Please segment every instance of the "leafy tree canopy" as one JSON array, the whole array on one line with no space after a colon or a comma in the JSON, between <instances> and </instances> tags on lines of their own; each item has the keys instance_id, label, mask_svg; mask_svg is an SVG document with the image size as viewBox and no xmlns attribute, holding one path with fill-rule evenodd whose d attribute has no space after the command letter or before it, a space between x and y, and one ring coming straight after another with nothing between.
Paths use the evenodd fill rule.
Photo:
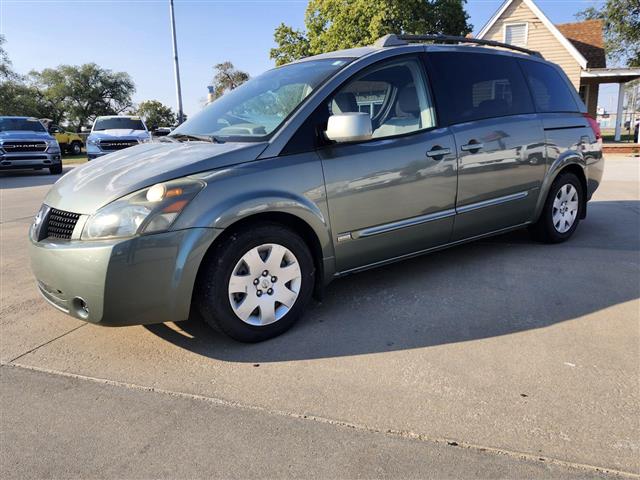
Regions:
<instances>
[{"instance_id":1,"label":"leafy tree canopy","mask_svg":"<svg viewBox=\"0 0 640 480\"><path fill-rule=\"evenodd\" d=\"M600 19L604 21L605 46L608 56L614 61L635 67L640 66L640 0L608 0L599 8L590 7L578 13L576 17L581 20Z\"/></svg>"},{"instance_id":2,"label":"leafy tree canopy","mask_svg":"<svg viewBox=\"0 0 640 480\"><path fill-rule=\"evenodd\" d=\"M4 47L6 40L4 36L0 34L0 80L5 81L5 80L14 79L17 75L13 72L12 68L12 64Z\"/></svg>"},{"instance_id":3,"label":"leafy tree canopy","mask_svg":"<svg viewBox=\"0 0 640 480\"><path fill-rule=\"evenodd\" d=\"M4 36L0 35L0 115L32 116L40 118L48 115L48 111L39 101L38 92L32 87L26 84L23 77L14 72L12 68L12 64L6 51L4 48L5 40Z\"/></svg>"},{"instance_id":4,"label":"leafy tree canopy","mask_svg":"<svg viewBox=\"0 0 640 480\"><path fill-rule=\"evenodd\" d=\"M161 127L166 126L173 126L176 122L176 116L172 109L169 107L156 100L148 100L142 102L137 106L136 115L140 116L145 122L148 128L155 126Z\"/></svg>"},{"instance_id":5,"label":"leafy tree canopy","mask_svg":"<svg viewBox=\"0 0 640 480\"><path fill-rule=\"evenodd\" d=\"M232 90L248 80L250 78L248 73L235 68L232 62L228 61L214 65L214 69L215 73L212 82L214 99L215 99L221 96L226 92Z\"/></svg>"},{"instance_id":6,"label":"leafy tree canopy","mask_svg":"<svg viewBox=\"0 0 640 480\"><path fill-rule=\"evenodd\" d=\"M124 72L114 72L108 69L104 69L93 63L78 66L62 65L55 68L44 69L40 72L32 71L29 76L31 83L38 91L41 103L52 111L50 118L59 123L64 118L71 124L79 128L101 115L112 115L120 113L132 107L131 97L135 91L135 86L130 76Z\"/></svg>"},{"instance_id":7,"label":"leafy tree canopy","mask_svg":"<svg viewBox=\"0 0 640 480\"><path fill-rule=\"evenodd\" d=\"M423 34L436 33L464 36L472 30L472 26L468 23L468 16L464 9L465 0L309 0L305 16L305 30L297 30L282 24L275 29L274 38L278 46L270 51L270 57L279 65L307 56L342 49L369 45L382 36L391 33Z\"/></svg>"}]
</instances>

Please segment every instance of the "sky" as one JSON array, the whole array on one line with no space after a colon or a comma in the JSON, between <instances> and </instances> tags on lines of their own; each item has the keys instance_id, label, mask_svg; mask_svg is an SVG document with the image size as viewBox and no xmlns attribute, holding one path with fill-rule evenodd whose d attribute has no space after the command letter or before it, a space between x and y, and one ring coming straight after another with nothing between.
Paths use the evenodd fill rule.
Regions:
<instances>
[{"instance_id":1,"label":"sky","mask_svg":"<svg viewBox=\"0 0 640 480\"><path fill-rule=\"evenodd\" d=\"M76 65L91 62L112 70L129 72L137 86L134 102L152 99L158 100L176 109L176 101L168 0L0 0L0 33L6 37L5 47L16 71L22 74L62 64ZM174 0L184 111L190 116L201 109L213 74L213 65L229 60L238 68L254 76L274 66L268 51L275 46L272 33L281 22L302 29L307 0ZM535 0L554 24L575 21L574 14L587 7L602 4L602 0ZM501 5L502 0L468 0L466 7L475 34ZM601 89L600 105L612 110L616 99L616 89L607 87Z\"/></svg>"}]
</instances>

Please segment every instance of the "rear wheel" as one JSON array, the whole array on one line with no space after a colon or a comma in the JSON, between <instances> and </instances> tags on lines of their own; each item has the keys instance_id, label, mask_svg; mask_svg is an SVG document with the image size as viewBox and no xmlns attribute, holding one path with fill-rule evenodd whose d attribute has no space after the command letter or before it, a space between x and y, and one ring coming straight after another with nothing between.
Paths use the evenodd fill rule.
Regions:
<instances>
[{"instance_id":1,"label":"rear wheel","mask_svg":"<svg viewBox=\"0 0 640 480\"><path fill-rule=\"evenodd\" d=\"M551 187L540 217L538 221L529 228L535 239L547 243L559 243L565 241L571 237L577 228L582 214L584 193L581 182L575 174L567 172L559 175L554 181Z\"/></svg>"},{"instance_id":2,"label":"rear wheel","mask_svg":"<svg viewBox=\"0 0 640 480\"><path fill-rule=\"evenodd\" d=\"M284 333L301 317L311 297L314 284L314 262L307 245L294 231L281 225L265 223L234 233L214 248L213 253L208 259L199 278L195 301L201 315L208 324L238 341L247 342L259 342Z\"/></svg>"}]
</instances>

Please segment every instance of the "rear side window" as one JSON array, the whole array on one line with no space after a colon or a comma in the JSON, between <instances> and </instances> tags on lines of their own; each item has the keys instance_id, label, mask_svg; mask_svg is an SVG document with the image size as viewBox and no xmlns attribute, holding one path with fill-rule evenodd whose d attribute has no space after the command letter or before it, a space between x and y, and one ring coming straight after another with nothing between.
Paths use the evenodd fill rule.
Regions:
<instances>
[{"instance_id":1,"label":"rear side window","mask_svg":"<svg viewBox=\"0 0 640 480\"><path fill-rule=\"evenodd\" d=\"M428 54L428 62L430 66L430 75L433 80L435 95L440 117L447 125L481 119L527 113L531 113L535 110L521 70L513 57L478 53L434 52Z\"/></svg>"},{"instance_id":2,"label":"rear side window","mask_svg":"<svg viewBox=\"0 0 640 480\"><path fill-rule=\"evenodd\" d=\"M525 61L520 61L529 83L536 107L539 112L575 112L579 111L578 107L570 90L566 82L556 70L554 67L539 62Z\"/></svg>"}]
</instances>

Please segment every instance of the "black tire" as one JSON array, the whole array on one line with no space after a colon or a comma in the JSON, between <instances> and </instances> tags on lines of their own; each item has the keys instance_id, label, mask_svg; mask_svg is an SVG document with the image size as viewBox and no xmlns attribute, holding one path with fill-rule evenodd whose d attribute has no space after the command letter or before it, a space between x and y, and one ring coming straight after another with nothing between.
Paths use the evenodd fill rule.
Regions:
<instances>
[{"instance_id":1,"label":"black tire","mask_svg":"<svg viewBox=\"0 0 640 480\"><path fill-rule=\"evenodd\" d=\"M63 164L58 164L50 167L49 166L49 170L50 174L57 175L61 174L63 170L62 165Z\"/></svg>"},{"instance_id":2,"label":"black tire","mask_svg":"<svg viewBox=\"0 0 640 480\"><path fill-rule=\"evenodd\" d=\"M71 145L68 151L73 155L80 155L82 152L82 144L76 141L71 144Z\"/></svg>"},{"instance_id":3,"label":"black tire","mask_svg":"<svg viewBox=\"0 0 640 480\"><path fill-rule=\"evenodd\" d=\"M569 239L573 234L577 228L583 214L584 204L584 190L580 181L576 175L569 172L559 174L553 182L546 199L540 217L536 223L530 226L529 230L534 239L544 243L560 243ZM560 232L554 225L553 217L554 211L554 200L560 193L561 189L568 185L573 186L577 192L578 196L578 207L577 214L570 228L565 232Z\"/></svg>"},{"instance_id":4,"label":"black tire","mask_svg":"<svg viewBox=\"0 0 640 480\"><path fill-rule=\"evenodd\" d=\"M302 238L294 231L282 225L273 223L261 223L235 232L222 240L206 258L199 275L194 300L196 307L207 324L237 341L250 343L263 341L284 333L301 317L312 295L315 279L315 270L313 258L308 247ZM297 259L301 274L301 282L297 298L289 310L281 318L270 324L261 326L252 325L242 320L235 313L231 305L228 290L229 282L234 269L242 257L252 249L264 244L278 244L288 249Z\"/></svg>"}]
</instances>

